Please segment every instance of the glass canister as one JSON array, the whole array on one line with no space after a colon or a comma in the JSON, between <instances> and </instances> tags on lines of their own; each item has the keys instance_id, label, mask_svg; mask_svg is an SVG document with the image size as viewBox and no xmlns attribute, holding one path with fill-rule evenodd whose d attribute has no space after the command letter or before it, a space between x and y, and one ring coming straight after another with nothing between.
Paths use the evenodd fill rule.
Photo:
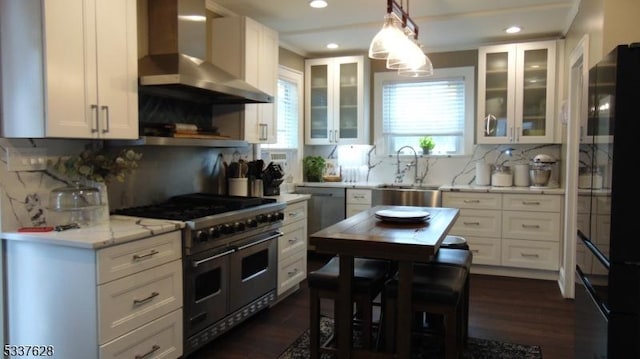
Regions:
<instances>
[{"instance_id":1,"label":"glass canister","mask_svg":"<svg viewBox=\"0 0 640 359\"><path fill-rule=\"evenodd\" d=\"M102 207L102 203L100 190L97 188L83 185L78 182L72 182L70 185L53 189L50 193L49 200L49 208L56 212L64 212L70 214L69 221L81 224L89 224L95 216L94 211Z\"/></svg>"},{"instance_id":2,"label":"glass canister","mask_svg":"<svg viewBox=\"0 0 640 359\"><path fill-rule=\"evenodd\" d=\"M502 165L495 165L492 173L491 182L491 186L502 187L511 187L513 184L513 176L510 167Z\"/></svg>"}]
</instances>

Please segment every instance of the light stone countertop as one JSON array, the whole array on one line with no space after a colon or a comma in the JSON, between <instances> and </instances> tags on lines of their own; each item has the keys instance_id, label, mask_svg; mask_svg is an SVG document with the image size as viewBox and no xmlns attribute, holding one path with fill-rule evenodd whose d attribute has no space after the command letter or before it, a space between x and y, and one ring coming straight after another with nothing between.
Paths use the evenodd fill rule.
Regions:
<instances>
[{"instance_id":1,"label":"light stone countertop","mask_svg":"<svg viewBox=\"0 0 640 359\"><path fill-rule=\"evenodd\" d=\"M270 198L274 198L279 202L284 202L289 205L298 202L310 199L311 195L307 194L285 193L281 193L280 195L276 196L266 196L264 197Z\"/></svg>"},{"instance_id":2,"label":"light stone countertop","mask_svg":"<svg viewBox=\"0 0 640 359\"><path fill-rule=\"evenodd\" d=\"M54 231L48 232L2 232L2 238L6 240L25 241L46 244L50 244L73 247L91 249L98 249L120 244L140 239L151 236L178 230L184 227L184 223L176 221L150 219L116 215L112 215L107 223L76 229L71 229L58 232Z\"/></svg>"},{"instance_id":3,"label":"light stone countertop","mask_svg":"<svg viewBox=\"0 0 640 359\"><path fill-rule=\"evenodd\" d=\"M502 193L525 194L564 194L565 190L561 188L533 187L514 187L516 186L508 187L487 186L469 185L443 185L438 189L445 192L466 192L489 193Z\"/></svg>"}]
</instances>

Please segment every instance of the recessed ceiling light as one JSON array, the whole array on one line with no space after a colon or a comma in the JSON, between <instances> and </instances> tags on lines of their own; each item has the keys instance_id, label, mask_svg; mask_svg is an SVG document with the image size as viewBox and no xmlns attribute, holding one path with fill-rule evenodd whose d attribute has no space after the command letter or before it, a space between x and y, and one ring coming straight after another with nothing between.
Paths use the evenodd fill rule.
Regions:
<instances>
[{"instance_id":1,"label":"recessed ceiling light","mask_svg":"<svg viewBox=\"0 0 640 359\"><path fill-rule=\"evenodd\" d=\"M512 34L520 32L522 29L522 27L518 26L512 26L506 29L505 30L506 33Z\"/></svg>"},{"instance_id":2,"label":"recessed ceiling light","mask_svg":"<svg viewBox=\"0 0 640 359\"><path fill-rule=\"evenodd\" d=\"M328 43L326 46L326 48L331 49L335 49L339 48L339 45L335 43Z\"/></svg>"},{"instance_id":3,"label":"recessed ceiling light","mask_svg":"<svg viewBox=\"0 0 640 359\"><path fill-rule=\"evenodd\" d=\"M309 6L315 8L323 8L327 6L328 4L326 0L310 0L309 2Z\"/></svg>"}]
</instances>

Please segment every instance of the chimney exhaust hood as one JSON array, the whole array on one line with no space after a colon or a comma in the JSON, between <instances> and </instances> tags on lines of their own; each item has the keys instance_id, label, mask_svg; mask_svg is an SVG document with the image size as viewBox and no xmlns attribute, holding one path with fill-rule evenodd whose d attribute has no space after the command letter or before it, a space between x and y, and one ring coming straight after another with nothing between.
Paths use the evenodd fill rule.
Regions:
<instances>
[{"instance_id":1,"label":"chimney exhaust hood","mask_svg":"<svg viewBox=\"0 0 640 359\"><path fill-rule=\"evenodd\" d=\"M273 97L263 92L205 60L207 55L207 43L206 0L150 0L148 4L148 13L149 55L140 59L138 64L139 78L139 91L148 94L214 104L273 103Z\"/></svg>"}]
</instances>

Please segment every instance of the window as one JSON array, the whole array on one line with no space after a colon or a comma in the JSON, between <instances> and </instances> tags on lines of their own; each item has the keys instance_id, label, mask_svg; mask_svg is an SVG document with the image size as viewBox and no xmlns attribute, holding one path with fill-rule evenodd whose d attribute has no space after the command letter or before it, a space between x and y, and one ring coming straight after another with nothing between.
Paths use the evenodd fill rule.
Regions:
<instances>
[{"instance_id":1,"label":"window","mask_svg":"<svg viewBox=\"0 0 640 359\"><path fill-rule=\"evenodd\" d=\"M302 73L282 66L280 66L279 71L277 102L277 142L273 144L263 144L260 148L296 149L300 147L301 132L300 127L302 119Z\"/></svg>"},{"instance_id":2,"label":"window","mask_svg":"<svg viewBox=\"0 0 640 359\"><path fill-rule=\"evenodd\" d=\"M470 153L473 143L474 97L474 67L469 67L435 69L433 76L421 78L409 78L398 76L396 72L383 72L375 73L375 134L376 142L385 154L394 154L404 146L411 146L420 154L419 137L431 136L437 145L431 152L436 155L462 155Z\"/></svg>"}]
</instances>

